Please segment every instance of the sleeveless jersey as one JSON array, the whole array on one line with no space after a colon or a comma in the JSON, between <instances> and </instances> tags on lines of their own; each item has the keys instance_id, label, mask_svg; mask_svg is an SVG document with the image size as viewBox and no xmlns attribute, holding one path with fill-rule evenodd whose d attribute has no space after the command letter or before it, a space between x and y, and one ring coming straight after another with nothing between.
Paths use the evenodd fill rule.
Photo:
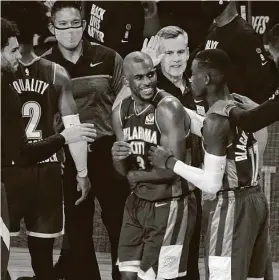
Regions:
<instances>
[{"instance_id":1,"label":"sleeveless jersey","mask_svg":"<svg viewBox=\"0 0 279 280\"><path fill-rule=\"evenodd\" d=\"M248 133L236 126L232 126L231 131L231 135L228 137L232 139L227 147L227 156L224 176L223 179L223 185L221 190L229 190L242 187L256 186L258 183L259 155L258 150L258 143L254 137L253 133Z\"/></svg>"},{"instance_id":2,"label":"sleeveless jersey","mask_svg":"<svg viewBox=\"0 0 279 280\"><path fill-rule=\"evenodd\" d=\"M235 135L234 139L231 144L227 148L227 159L224 178L223 181L223 190L234 189L234 188L254 186L258 185L259 158L258 145L257 141L254 137L253 133L248 133L238 127L235 127Z\"/></svg>"},{"instance_id":3,"label":"sleeveless jersey","mask_svg":"<svg viewBox=\"0 0 279 280\"><path fill-rule=\"evenodd\" d=\"M151 146L156 146L160 144L161 132L156 120L156 107L154 104L159 104L163 98L160 94L161 91L158 91L154 99L155 102L147 107L139 114L136 110L136 106L134 100L130 97L128 97L121 102L120 107L120 119L123 130L124 136L128 143L130 143L132 147L132 154L127 158L130 170L136 170L149 171L153 168L148 159L148 151ZM185 195L188 193L188 186L186 181L180 178L176 178L164 183L165 184L159 183L156 184L152 183L139 183L133 191L140 198L150 201L157 201Z\"/></svg>"},{"instance_id":4,"label":"sleeveless jersey","mask_svg":"<svg viewBox=\"0 0 279 280\"><path fill-rule=\"evenodd\" d=\"M58 112L58 108L59 94L54 86L55 78L56 64L45 59L38 57L28 64L19 63L19 69L15 75L15 79L10 84L12 88L16 90L20 99L22 106L22 115L25 127L26 135L29 142L39 141L54 134L55 134L54 125L54 120L55 116ZM60 162L64 161L63 149L62 149L43 162Z\"/></svg>"}]
</instances>

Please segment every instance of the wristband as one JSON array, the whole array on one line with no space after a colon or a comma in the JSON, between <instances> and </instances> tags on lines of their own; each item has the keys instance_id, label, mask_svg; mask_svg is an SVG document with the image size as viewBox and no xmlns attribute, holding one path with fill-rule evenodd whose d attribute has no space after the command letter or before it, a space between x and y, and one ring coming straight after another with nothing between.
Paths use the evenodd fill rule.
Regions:
<instances>
[{"instance_id":1,"label":"wristband","mask_svg":"<svg viewBox=\"0 0 279 280\"><path fill-rule=\"evenodd\" d=\"M88 171L86 167L85 169L78 171L77 170L77 175L82 178L86 177L88 173Z\"/></svg>"},{"instance_id":2,"label":"wristband","mask_svg":"<svg viewBox=\"0 0 279 280\"><path fill-rule=\"evenodd\" d=\"M169 155L166 160L165 163L165 164L166 169L170 169L167 167L167 163L170 158L174 157L174 155Z\"/></svg>"}]
</instances>

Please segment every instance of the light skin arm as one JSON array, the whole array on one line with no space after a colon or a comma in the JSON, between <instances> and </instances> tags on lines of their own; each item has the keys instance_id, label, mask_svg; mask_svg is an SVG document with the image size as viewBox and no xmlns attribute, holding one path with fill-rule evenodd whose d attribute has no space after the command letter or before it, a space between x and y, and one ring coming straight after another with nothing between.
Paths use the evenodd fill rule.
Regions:
<instances>
[{"instance_id":1,"label":"light skin arm","mask_svg":"<svg viewBox=\"0 0 279 280\"><path fill-rule=\"evenodd\" d=\"M171 150L175 157L182 161L186 160L185 159L185 116L184 109L180 102L172 98L165 98L158 107L156 115L158 125L161 131L161 136L160 145L167 149ZM129 182L135 185L138 183L145 182L149 182L158 183L175 178L175 173L171 170L165 170L157 167L153 167L151 171L130 171L128 175Z\"/></svg>"}]
</instances>

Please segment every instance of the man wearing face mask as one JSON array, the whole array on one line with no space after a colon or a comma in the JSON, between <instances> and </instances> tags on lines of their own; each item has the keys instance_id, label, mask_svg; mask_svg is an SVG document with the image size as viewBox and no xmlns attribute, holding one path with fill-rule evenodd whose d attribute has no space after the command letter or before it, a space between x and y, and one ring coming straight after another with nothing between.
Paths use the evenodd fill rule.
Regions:
<instances>
[{"instance_id":1,"label":"man wearing face mask","mask_svg":"<svg viewBox=\"0 0 279 280\"><path fill-rule=\"evenodd\" d=\"M273 66L267 58L264 47L258 35L251 25L244 20L237 12L236 1L202 1L202 7L204 11L214 22L206 38L204 43L200 46L199 50L206 49L222 49L229 55L232 65L232 69L228 81L228 85L230 92L235 92L246 96L258 103L261 103L268 99L273 94L276 87L276 78L273 70Z\"/></svg>"},{"instance_id":2,"label":"man wearing face mask","mask_svg":"<svg viewBox=\"0 0 279 280\"><path fill-rule=\"evenodd\" d=\"M69 250L62 250L60 261L65 264L62 268L62 273L67 271L66 279L100 279L100 275L97 262L92 238L93 230L94 198L97 197L102 209L102 219L107 229L111 244L112 264L112 279L119 279L120 275L116 265L118 243L125 201L129 191L128 183L116 173L112 165L111 148L115 139L111 124L111 115L113 103L122 86L122 59L116 52L101 45L91 45L87 42L82 40L82 36L85 29L86 23L82 18L80 3L73 1L56 1L52 7L50 30L57 40L57 44L45 54L46 58L63 66L68 72L72 80L74 98L77 104L81 122L93 123L98 135L94 143L88 146L88 175L92 185L92 190L89 194L88 200L77 206L73 204L77 193L75 183L76 172L74 168L74 164L69 155L69 151L65 148L66 158L63 183L64 187L65 219L65 230L69 243Z\"/></svg>"}]
</instances>

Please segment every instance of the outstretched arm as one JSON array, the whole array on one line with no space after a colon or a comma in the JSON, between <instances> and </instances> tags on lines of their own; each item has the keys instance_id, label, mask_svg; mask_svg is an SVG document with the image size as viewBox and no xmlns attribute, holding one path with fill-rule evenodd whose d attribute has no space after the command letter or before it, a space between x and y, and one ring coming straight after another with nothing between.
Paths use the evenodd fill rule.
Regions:
<instances>
[{"instance_id":1,"label":"outstretched arm","mask_svg":"<svg viewBox=\"0 0 279 280\"><path fill-rule=\"evenodd\" d=\"M167 168L174 171L178 175L195 185L195 186L208 193L216 193L222 187L222 183L226 162L226 155L227 137L229 130L229 121L225 118L215 115L210 115L206 120L204 124L203 132L205 148L204 165L203 169L196 168L183 163L170 153L161 147L153 148L150 153L150 158L152 161L153 165Z\"/></svg>"}]
</instances>

